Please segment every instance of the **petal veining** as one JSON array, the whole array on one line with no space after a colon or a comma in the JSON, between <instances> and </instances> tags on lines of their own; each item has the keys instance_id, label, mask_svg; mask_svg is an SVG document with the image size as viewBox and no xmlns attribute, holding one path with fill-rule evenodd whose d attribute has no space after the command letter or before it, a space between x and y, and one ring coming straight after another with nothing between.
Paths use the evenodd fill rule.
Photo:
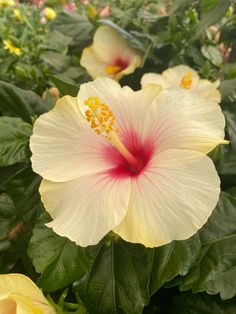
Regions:
<instances>
[{"instance_id":1,"label":"petal veining","mask_svg":"<svg viewBox=\"0 0 236 314\"><path fill-rule=\"evenodd\" d=\"M181 240L191 237L205 223L212 212L217 203L220 191L220 181L212 161L208 157L201 153L193 151L177 150L169 150L159 154L152 160L151 164L144 174L132 180L131 185L131 194L129 206L126 216L119 226L112 230L117 233L125 240L134 243L141 243L148 247L154 247L163 245L175 240Z\"/></svg>"},{"instance_id":2,"label":"petal veining","mask_svg":"<svg viewBox=\"0 0 236 314\"><path fill-rule=\"evenodd\" d=\"M109 166L102 156L105 140L95 134L91 129L79 110L76 98L65 96L57 101L56 106L49 112L40 116L36 121L34 126L33 133L30 140L30 147L33 154L31 159L34 171L38 173L45 179L57 182L61 182L74 179L84 175L99 171L106 170Z\"/></svg>"},{"instance_id":3,"label":"petal veining","mask_svg":"<svg viewBox=\"0 0 236 314\"><path fill-rule=\"evenodd\" d=\"M155 140L158 152L169 149L185 149L196 150L207 153L216 147L219 143L227 143L224 140L224 135L225 119L220 107L217 103L205 99L190 91L178 88L176 89L169 89L162 91L159 95L153 102L148 116L146 116L146 125L145 130L147 138L152 138Z\"/></svg>"},{"instance_id":4,"label":"petal veining","mask_svg":"<svg viewBox=\"0 0 236 314\"><path fill-rule=\"evenodd\" d=\"M95 245L124 218L127 211L130 194L130 178L120 180L112 178L109 174L103 173L99 173L83 177L76 180L66 182L58 183L43 180L39 190L45 207L54 220L48 224L57 234L67 237L81 246Z\"/></svg>"}]
</instances>

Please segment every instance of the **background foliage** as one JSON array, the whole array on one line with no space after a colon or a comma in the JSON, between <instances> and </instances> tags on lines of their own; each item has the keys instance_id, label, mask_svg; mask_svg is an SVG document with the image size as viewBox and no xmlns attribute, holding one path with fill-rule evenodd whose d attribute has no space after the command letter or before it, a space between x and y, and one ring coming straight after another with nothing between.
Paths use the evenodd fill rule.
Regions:
<instances>
[{"instance_id":1,"label":"background foliage","mask_svg":"<svg viewBox=\"0 0 236 314\"><path fill-rule=\"evenodd\" d=\"M117 0L107 1L76 1L70 8L65 1L36 1L32 4L18 4L14 7L0 5L0 200L0 273L21 272L31 277L55 305L59 313L130 313L187 313L236 313L236 275L236 157L236 3L229 0L160 1L154 0ZM38 191L41 178L33 172L30 165L29 139L35 119L41 114L50 110L58 96L66 94L76 95L80 84L91 79L80 65L80 56L83 48L91 44L96 27L107 23L117 29L132 47L140 50L145 56L143 66L121 80L122 85L128 85L135 89L140 89L140 77L147 72L160 72L168 67L180 64L187 64L197 70L204 79L221 79L222 107L226 120L226 134L231 143L227 146L218 147L210 154L221 178L222 192L217 206L205 226L189 240L177 241L155 249L147 249L140 245L129 244L110 233L96 246L85 248L78 247L68 239L60 237L43 225L51 219L43 208ZM45 17L45 6L56 9L57 17L51 21ZM4 39L9 41L22 52L18 55L4 47ZM18 18L15 8L19 10Z\"/></svg>"}]
</instances>

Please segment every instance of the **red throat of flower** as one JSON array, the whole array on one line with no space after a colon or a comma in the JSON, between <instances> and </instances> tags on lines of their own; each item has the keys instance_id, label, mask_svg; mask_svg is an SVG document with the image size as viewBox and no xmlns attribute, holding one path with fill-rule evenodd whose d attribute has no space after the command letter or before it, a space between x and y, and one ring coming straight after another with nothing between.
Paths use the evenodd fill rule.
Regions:
<instances>
[{"instance_id":1,"label":"red throat of flower","mask_svg":"<svg viewBox=\"0 0 236 314\"><path fill-rule=\"evenodd\" d=\"M122 141L119 135L118 136L119 130L115 124L115 116L108 106L100 101L99 97L90 97L84 102L88 109L85 112L86 119L89 123L91 128L99 135L106 139L109 144L104 148L104 157L111 165L111 169L109 170L109 174L116 177L134 177L139 175L144 169L152 157L153 151L153 145L150 143L142 143L138 136L134 131L127 133Z\"/></svg>"},{"instance_id":2,"label":"red throat of flower","mask_svg":"<svg viewBox=\"0 0 236 314\"><path fill-rule=\"evenodd\" d=\"M142 143L138 136L134 131L130 131L127 135L124 141L130 152L135 158L137 162L134 164L131 162L126 160L115 147L111 146L112 145L107 146L104 152L104 156L108 162L113 166L109 171L109 173L112 177L121 178L131 177L132 178L138 177L146 168L153 155L154 150L154 146L151 141L147 141Z\"/></svg>"},{"instance_id":3,"label":"red throat of flower","mask_svg":"<svg viewBox=\"0 0 236 314\"><path fill-rule=\"evenodd\" d=\"M112 64L109 64L106 68L106 73L113 76L117 75L117 74L125 69L129 66L129 61L126 59L122 59L121 57L117 57Z\"/></svg>"}]
</instances>

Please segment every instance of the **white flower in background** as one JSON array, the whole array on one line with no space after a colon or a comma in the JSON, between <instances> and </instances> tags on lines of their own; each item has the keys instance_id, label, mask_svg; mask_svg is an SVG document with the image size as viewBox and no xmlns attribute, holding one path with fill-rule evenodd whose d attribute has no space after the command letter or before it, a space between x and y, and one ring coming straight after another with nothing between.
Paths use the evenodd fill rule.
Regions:
<instances>
[{"instance_id":1,"label":"white flower in background","mask_svg":"<svg viewBox=\"0 0 236 314\"><path fill-rule=\"evenodd\" d=\"M129 47L128 43L125 40L120 33L111 27L107 26L100 26L97 30L94 36L93 43L90 47L88 47L83 50L80 63L94 79L98 77L105 76L118 80L123 76L132 73L136 68L140 66L142 62L142 58L139 52Z\"/></svg>"},{"instance_id":2,"label":"white flower in background","mask_svg":"<svg viewBox=\"0 0 236 314\"><path fill-rule=\"evenodd\" d=\"M40 289L27 277L21 274L12 273L10 274L0 275L0 313L3 314L56 314L56 312L44 296Z\"/></svg>"},{"instance_id":3,"label":"white flower in background","mask_svg":"<svg viewBox=\"0 0 236 314\"><path fill-rule=\"evenodd\" d=\"M179 87L183 89L187 89L192 91L205 98L219 103L221 99L220 93L217 89L219 86L219 81L214 82L204 79L200 79L198 73L194 70L188 66L184 65L180 65L172 68L169 68L160 74L152 73L147 73L142 76L141 82L142 88L150 84L157 84L163 89Z\"/></svg>"},{"instance_id":4,"label":"white flower in background","mask_svg":"<svg viewBox=\"0 0 236 314\"><path fill-rule=\"evenodd\" d=\"M84 246L97 244L111 229L128 242L141 243L148 247L155 247L166 244L172 241L185 239L193 235L207 220L217 203L220 191L220 181L212 161L206 154L219 144L224 142L224 131L225 121L219 105L212 101L203 98L188 90L180 89L170 89L160 92L160 88L151 85L139 91L135 92L127 86L122 88L117 82L108 78L99 78L92 82L81 85L77 98L66 96L58 100L55 107L49 112L42 115L36 120L30 142L33 170L43 177L40 192L45 207L54 220L48 224L57 234L67 237L79 245Z\"/></svg>"}]
</instances>

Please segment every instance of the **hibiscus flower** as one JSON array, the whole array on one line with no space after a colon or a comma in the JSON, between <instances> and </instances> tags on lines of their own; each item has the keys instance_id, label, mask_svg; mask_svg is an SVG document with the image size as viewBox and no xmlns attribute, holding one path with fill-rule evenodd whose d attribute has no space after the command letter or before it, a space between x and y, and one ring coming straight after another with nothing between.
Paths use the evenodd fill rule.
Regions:
<instances>
[{"instance_id":1,"label":"hibiscus flower","mask_svg":"<svg viewBox=\"0 0 236 314\"><path fill-rule=\"evenodd\" d=\"M86 68L87 72L94 78L106 76L118 80L123 76L132 73L135 69L141 65L142 59L140 53L134 49L130 48L128 44L118 31L108 26L100 26L97 30L94 36L93 42L92 46L88 47L83 50L80 62L83 67Z\"/></svg>"},{"instance_id":2,"label":"hibiscus flower","mask_svg":"<svg viewBox=\"0 0 236 314\"><path fill-rule=\"evenodd\" d=\"M217 89L219 86L219 81L215 81L213 84L211 81L204 79L200 79L198 73L194 70L188 66L184 65L179 65L172 68L167 69L161 74L151 73L147 73L143 75L141 82L142 88L150 84L157 84L163 89L179 87L190 90L207 99L214 101L218 103L221 101L221 97L220 93Z\"/></svg>"},{"instance_id":3,"label":"hibiscus flower","mask_svg":"<svg viewBox=\"0 0 236 314\"><path fill-rule=\"evenodd\" d=\"M174 240L182 240L190 237L206 222L217 203L220 191L220 181L212 161L206 154L219 144L223 143L225 120L218 104L203 98L188 90L178 88L165 90L158 94L159 87L152 85L136 92L126 86L122 88L118 83L108 78L99 78L92 82L82 84L77 98L66 96L58 100L55 107L49 112L42 115L36 120L30 142L33 169L43 177L40 190L43 203L53 219L48 225L58 234L67 237L81 246L97 244L111 229L126 241L143 244L147 247L155 247L166 244Z\"/></svg>"}]
</instances>

